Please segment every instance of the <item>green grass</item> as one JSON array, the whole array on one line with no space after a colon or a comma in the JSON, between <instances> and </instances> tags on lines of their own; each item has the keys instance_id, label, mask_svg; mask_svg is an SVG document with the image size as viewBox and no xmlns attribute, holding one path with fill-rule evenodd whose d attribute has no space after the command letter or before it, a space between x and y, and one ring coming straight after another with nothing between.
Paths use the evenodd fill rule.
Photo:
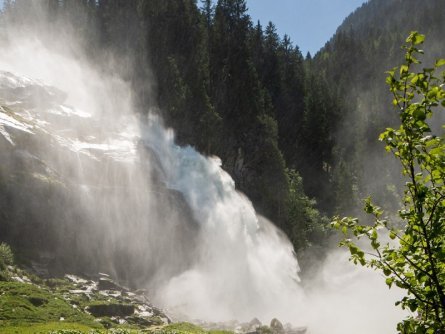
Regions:
<instances>
[{"instance_id":1,"label":"green grass","mask_svg":"<svg viewBox=\"0 0 445 334\"><path fill-rule=\"evenodd\" d=\"M87 326L79 324L73 323L67 323L53 322L55 323L36 324L30 325L12 326L4 327L0 328L0 332L3 334L140 334L151 333L146 331L123 329L115 329L105 330L93 329Z\"/></svg>"},{"instance_id":2,"label":"green grass","mask_svg":"<svg viewBox=\"0 0 445 334\"><path fill-rule=\"evenodd\" d=\"M27 324L59 322L62 317L66 322L76 323L87 326L91 328L103 328L93 317L72 306L59 295L40 287L34 285L15 282L0 282L0 328L6 326L13 326Z\"/></svg>"},{"instance_id":3,"label":"green grass","mask_svg":"<svg viewBox=\"0 0 445 334\"><path fill-rule=\"evenodd\" d=\"M14 326L0 327L0 332L3 334L78 334L233 334L233 332L219 331L211 331L209 332L204 330L198 326L188 323L178 323L155 329L136 330L128 329L119 329L117 328L109 330L100 329L94 329L85 325L75 323L49 322L51 323L39 324L25 324Z\"/></svg>"},{"instance_id":4,"label":"green grass","mask_svg":"<svg viewBox=\"0 0 445 334\"><path fill-rule=\"evenodd\" d=\"M153 330L151 333L154 334L235 334L230 331L216 330L207 331L200 327L190 323L182 322L180 323L176 323L170 324L161 328Z\"/></svg>"},{"instance_id":5,"label":"green grass","mask_svg":"<svg viewBox=\"0 0 445 334\"><path fill-rule=\"evenodd\" d=\"M188 334L203 334L207 333L205 330L198 326L189 323L183 322L179 323L176 323L170 324L162 328L161 332L167 333Z\"/></svg>"},{"instance_id":6,"label":"green grass","mask_svg":"<svg viewBox=\"0 0 445 334\"><path fill-rule=\"evenodd\" d=\"M142 329L131 323L120 325L114 323L107 317L101 317L100 321L82 310L88 305L105 303L103 295L93 294L93 300L89 300L83 295L69 295L70 300L65 300L64 295L71 288L75 288L75 285L66 280L60 279L55 280L45 281L46 285L40 285L16 282L0 282L0 334L7 334L233 334L232 332L222 331L207 331L198 326L188 323L177 323L165 325L153 323L146 328ZM107 322L112 328L107 330L101 323Z\"/></svg>"},{"instance_id":7,"label":"green grass","mask_svg":"<svg viewBox=\"0 0 445 334\"><path fill-rule=\"evenodd\" d=\"M53 322L41 324L26 324L18 325L14 326L0 327L0 332L3 334L47 334L54 330L62 331L64 330L77 331L81 333L88 333L93 329L85 325L75 323Z\"/></svg>"}]
</instances>

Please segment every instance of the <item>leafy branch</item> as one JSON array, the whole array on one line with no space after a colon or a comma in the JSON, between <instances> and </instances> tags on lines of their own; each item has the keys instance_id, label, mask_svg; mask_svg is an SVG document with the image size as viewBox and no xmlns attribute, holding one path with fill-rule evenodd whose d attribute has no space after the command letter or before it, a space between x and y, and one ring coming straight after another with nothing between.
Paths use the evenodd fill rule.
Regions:
<instances>
[{"instance_id":1,"label":"leafy branch","mask_svg":"<svg viewBox=\"0 0 445 334\"><path fill-rule=\"evenodd\" d=\"M382 219L383 210L372 203L369 197L365 202L365 212L373 216L373 223L369 225L361 225L357 218L348 217L342 218L334 217L332 226L343 232L345 239L339 244L349 248L351 259L354 263L380 270L387 276L386 283L391 289L393 283L408 293L396 304L409 309L416 314L399 323L397 328L400 333L420 333L433 334L444 333L445 323L445 168L445 140L443 134L433 134L429 124L434 112L444 112L440 107L445 107L445 71L439 72L445 64L445 59L438 59L432 67L419 70L421 63L417 56L424 53L418 48L424 42L425 36L413 31L406 40L404 64L389 71L386 81L394 98L392 103L399 113L400 125L398 129L388 128L378 138L386 144L386 150L394 155L400 162L403 176L407 179L404 191L403 208L398 214L404 224L400 229L386 219ZM359 239L366 236L374 253L364 252L351 238ZM393 242L382 243L382 235L384 230Z\"/></svg>"}]
</instances>

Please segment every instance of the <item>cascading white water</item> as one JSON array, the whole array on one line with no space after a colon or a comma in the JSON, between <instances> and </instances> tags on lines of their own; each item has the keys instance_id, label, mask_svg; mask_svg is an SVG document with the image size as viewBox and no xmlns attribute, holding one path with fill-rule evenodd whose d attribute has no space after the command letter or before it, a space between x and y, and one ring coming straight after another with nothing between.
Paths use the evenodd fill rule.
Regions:
<instances>
[{"instance_id":1,"label":"cascading white water","mask_svg":"<svg viewBox=\"0 0 445 334\"><path fill-rule=\"evenodd\" d=\"M146 285L155 301L178 317L211 321L246 320L257 317L266 322L275 317L300 325L308 325L312 333L352 333L374 334L391 331L400 315L396 312L380 278L353 268L333 255L310 290L304 290L298 283L298 264L289 241L274 225L256 214L249 200L235 189L234 181L221 168L218 158L204 157L190 147L180 147L175 144L173 131L165 129L157 116L138 118L132 113L131 92L119 78L100 75L69 52L55 54L38 40L15 36L0 54L0 70L13 72L0 74L0 104L11 109L0 111L0 136L14 152L25 151L36 160L40 161L70 189L80 210L70 222L79 226L69 227L77 233L77 241L86 254L106 257L106 265L100 261L102 267L112 271L117 261L113 254L126 254L120 265L131 267L134 260L138 268L130 268L127 272L141 277L132 277L135 282ZM191 211L189 218L187 208L177 209L185 201ZM65 96L42 82L66 92ZM377 322L371 317L380 317Z\"/></svg>"},{"instance_id":2,"label":"cascading white water","mask_svg":"<svg viewBox=\"0 0 445 334\"><path fill-rule=\"evenodd\" d=\"M175 311L198 319L227 320L232 319L249 320L256 316L269 319L279 315L289 321L296 317L292 305L302 302L302 290L297 283L299 279L297 275L298 265L290 242L270 223L263 218L257 216L250 201L242 194L236 191L234 182L228 174L222 170L219 158L206 158L190 147L180 148L174 142L173 132L162 128L157 117L150 116L142 131L144 143L152 148L160 159L167 185L181 192L192 209L195 218L200 224L199 236L197 240L198 256L189 268L178 276L173 277L162 286L158 294L158 300Z\"/></svg>"},{"instance_id":3,"label":"cascading white water","mask_svg":"<svg viewBox=\"0 0 445 334\"><path fill-rule=\"evenodd\" d=\"M298 284L298 265L290 243L274 226L265 219L257 216L250 201L235 189L234 180L221 168L219 159L204 157L190 147L179 147L174 142L173 131L164 128L159 117L152 115L141 121L121 109L120 122L125 125L103 129L97 134L98 126L107 115L100 116L51 100L52 88L30 78L20 77L8 72L0 72L0 89L6 99L2 103L16 112L0 112L0 134L14 146L14 131L18 130L35 136L39 133L49 134L62 150L71 151L73 156L82 156L79 165L69 174L69 181L80 186L83 209L103 233L115 243L121 238L128 238L127 242L137 242L141 252L152 252L153 235L152 230L156 228L158 237L168 243L177 243L183 236L172 239L158 236L172 232L153 218L169 209L161 203L157 203L150 188L152 184L148 181L150 174L144 175L143 166L150 165L149 156L139 155L146 150L137 147L140 140L158 162L157 176L166 187L181 193L192 211L193 217L198 224L192 246L186 249L194 254L192 260L188 254L173 254L179 259L189 258L188 265L183 271L173 275L158 275L155 284L149 283L158 302L170 308L174 314L190 317L212 320L226 320L230 319L249 320L255 316L267 319L278 315L291 321L288 302L294 303L300 300L302 291ZM47 93L48 107L40 107L25 99L17 92L29 91L31 97L36 87ZM53 162L57 173L66 176L67 165ZM115 170L110 164L118 166L124 179L116 179L114 173L109 174L106 170ZM33 151L50 166L53 159ZM159 208L155 211L146 210L154 201ZM137 234L146 234L146 246ZM102 199L95 198L97 191L99 187ZM187 224L180 221L186 217L175 217L179 224ZM168 267L176 265L167 261L162 266ZM119 193L131 191L124 199ZM162 258L162 248L159 253L151 256Z\"/></svg>"},{"instance_id":4,"label":"cascading white water","mask_svg":"<svg viewBox=\"0 0 445 334\"><path fill-rule=\"evenodd\" d=\"M130 243L124 248L134 257L137 252L149 254L150 277L144 278L158 303L168 307L175 315L212 320L249 320L255 316L266 319L279 316L283 319L292 320L292 305L301 301L302 291L298 284L298 264L291 245L284 235L265 219L257 216L251 202L242 194L236 191L234 182L228 174L222 170L219 159L204 157L190 147L180 147L175 144L173 131L164 128L159 117L151 114L142 120L132 115L129 92L120 82L110 85L92 71L69 59L58 56L53 66L32 66L42 60L46 63L53 57L40 42L25 40L10 54L6 53L0 60L3 69L25 71L65 90L67 86L76 87L73 95L68 89L66 100L53 98L61 93L39 81L5 72L1 76L0 84L3 88L4 104L13 109L24 121L14 128L35 133L46 132L59 145L53 151L71 152L71 159L61 161L57 152L33 152L73 184L77 184L83 212L94 230L99 230L109 240L104 247L114 248L117 243ZM173 226L159 219L175 209L158 199L154 188L167 188L181 194L192 211L193 219L198 225L189 241L187 235L175 235L175 225L188 224L180 212L169 219ZM95 241L78 230L80 240L85 244ZM173 246L178 243L186 245L180 249L169 249L163 243ZM188 262L181 270L173 270L179 262ZM32 91L38 89L46 93L37 97ZM29 59L27 52L32 48L35 59ZM153 183L150 178L154 168L157 180ZM74 162L77 166L68 166L67 161ZM156 258L162 259L161 264L156 265ZM63 70L67 77L58 76ZM12 125L2 122L6 129ZM70 77L70 69L77 74ZM24 97L18 93L29 91ZM113 104L107 99L113 95ZM3 112L4 117L15 119Z\"/></svg>"}]
</instances>

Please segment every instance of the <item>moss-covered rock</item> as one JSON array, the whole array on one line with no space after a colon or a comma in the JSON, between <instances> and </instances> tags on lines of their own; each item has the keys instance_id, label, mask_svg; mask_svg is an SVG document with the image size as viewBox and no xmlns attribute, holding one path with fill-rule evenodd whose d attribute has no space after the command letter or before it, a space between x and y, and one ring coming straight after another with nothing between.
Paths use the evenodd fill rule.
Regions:
<instances>
[{"instance_id":1,"label":"moss-covered rock","mask_svg":"<svg viewBox=\"0 0 445 334\"><path fill-rule=\"evenodd\" d=\"M0 282L0 317L0 326L26 324L65 321L83 324L92 328L102 328L102 326L96 322L92 316L78 309L74 308L61 296L46 288L27 283L15 282Z\"/></svg>"},{"instance_id":2,"label":"moss-covered rock","mask_svg":"<svg viewBox=\"0 0 445 334\"><path fill-rule=\"evenodd\" d=\"M135 309L134 305L129 304L111 303L99 303L95 304L92 304L87 307L88 312L90 312L93 316L97 317L110 316L115 316L124 317L129 316L134 314Z\"/></svg>"}]
</instances>

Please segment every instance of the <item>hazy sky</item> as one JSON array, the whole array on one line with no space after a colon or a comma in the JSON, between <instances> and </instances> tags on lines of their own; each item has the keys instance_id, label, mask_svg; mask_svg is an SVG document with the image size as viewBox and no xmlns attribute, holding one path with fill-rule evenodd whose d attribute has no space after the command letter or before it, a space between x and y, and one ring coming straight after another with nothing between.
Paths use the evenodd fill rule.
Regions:
<instances>
[{"instance_id":1,"label":"hazy sky","mask_svg":"<svg viewBox=\"0 0 445 334\"><path fill-rule=\"evenodd\" d=\"M294 44L298 45L304 56L309 51L312 55L322 47L330 38L335 33L336 29L350 13L368 0L247 0L250 15L255 23L260 20L264 28L270 20L275 24L281 37L286 33L290 36Z\"/></svg>"}]
</instances>

